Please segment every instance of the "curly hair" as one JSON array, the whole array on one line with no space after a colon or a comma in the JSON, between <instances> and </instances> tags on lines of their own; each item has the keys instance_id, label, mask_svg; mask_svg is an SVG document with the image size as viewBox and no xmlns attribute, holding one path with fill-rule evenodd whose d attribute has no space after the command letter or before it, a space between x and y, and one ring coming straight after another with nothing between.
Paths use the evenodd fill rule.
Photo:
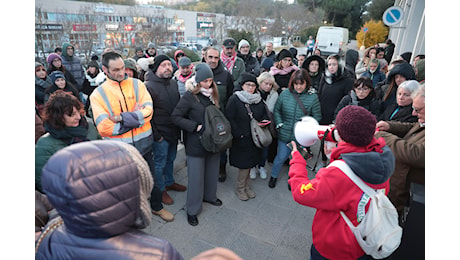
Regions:
<instances>
[{"instance_id":1,"label":"curly hair","mask_svg":"<svg viewBox=\"0 0 460 260\"><path fill-rule=\"evenodd\" d=\"M64 121L64 115L72 116L74 106L83 116L84 114L84 105L73 95L69 93L62 90L58 90L51 94L49 99L45 106L43 119L43 123L47 123L54 128L60 130L66 128Z\"/></svg>"}]
</instances>

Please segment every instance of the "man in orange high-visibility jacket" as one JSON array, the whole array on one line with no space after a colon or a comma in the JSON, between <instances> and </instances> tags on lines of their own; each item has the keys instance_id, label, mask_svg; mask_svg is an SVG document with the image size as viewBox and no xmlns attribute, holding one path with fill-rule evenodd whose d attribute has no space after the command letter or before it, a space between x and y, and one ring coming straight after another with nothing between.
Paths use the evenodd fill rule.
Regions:
<instances>
[{"instance_id":1,"label":"man in orange high-visibility jacket","mask_svg":"<svg viewBox=\"0 0 460 260\"><path fill-rule=\"evenodd\" d=\"M132 78L127 77L125 73L123 60L120 54L115 52L109 52L104 54L106 64L103 64L103 70L107 76L107 80L97 88L93 92L90 98L93 115L97 128L103 139L112 139L119 140L134 145L139 151L143 155L151 149L152 141L152 131L150 123L153 112L153 105L151 97L142 81Z\"/></svg>"},{"instance_id":2,"label":"man in orange high-visibility jacket","mask_svg":"<svg viewBox=\"0 0 460 260\"><path fill-rule=\"evenodd\" d=\"M153 156L152 151L153 139L152 130L150 122L153 112L153 105L151 97L143 82L137 79L128 77L125 73L124 62L120 53L112 51L102 54L102 60L103 70L107 77L106 81L94 90L90 97L91 105L96 126L103 139L109 139L121 141L133 145L142 155L149 165L153 177L155 177L153 163ZM166 211L161 204L162 198L161 192L155 183L151 196L151 206L154 214L160 215L165 221L171 221L175 218L171 213Z\"/></svg>"}]
</instances>

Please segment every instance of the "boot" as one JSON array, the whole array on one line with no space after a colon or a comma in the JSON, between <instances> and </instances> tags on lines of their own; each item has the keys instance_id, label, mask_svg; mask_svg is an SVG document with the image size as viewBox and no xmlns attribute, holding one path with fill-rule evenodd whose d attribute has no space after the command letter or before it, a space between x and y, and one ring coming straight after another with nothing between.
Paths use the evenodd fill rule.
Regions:
<instances>
[{"instance_id":1,"label":"boot","mask_svg":"<svg viewBox=\"0 0 460 260\"><path fill-rule=\"evenodd\" d=\"M249 173L247 170L243 170L239 169L237 179L235 192L238 198L243 201L247 201L249 199L248 196L245 191L246 181L246 180L248 177Z\"/></svg>"},{"instance_id":2,"label":"boot","mask_svg":"<svg viewBox=\"0 0 460 260\"><path fill-rule=\"evenodd\" d=\"M226 179L226 166L225 164L221 164L220 166L219 173L218 181L220 182L224 182Z\"/></svg>"},{"instance_id":3,"label":"boot","mask_svg":"<svg viewBox=\"0 0 460 260\"><path fill-rule=\"evenodd\" d=\"M252 199L256 197L256 193L250 188L250 181L251 181L249 177L247 177L245 183L245 192L250 200L251 199Z\"/></svg>"}]
</instances>

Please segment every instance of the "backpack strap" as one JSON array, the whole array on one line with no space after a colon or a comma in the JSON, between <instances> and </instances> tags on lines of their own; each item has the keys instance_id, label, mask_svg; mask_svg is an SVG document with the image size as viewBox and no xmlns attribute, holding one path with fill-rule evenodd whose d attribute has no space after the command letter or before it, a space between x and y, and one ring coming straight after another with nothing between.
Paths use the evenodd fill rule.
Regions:
<instances>
[{"instance_id":1,"label":"backpack strap","mask_svg":"<svg viewBox=\"0 0 460 260\"><path fill-rule=\"evenodd\" d=\"M365 193L369 196L371 197L375 195L376 191L363 182L362 179L358 177L346 163L342 160L336 160L329 164L329 166L334 166L338 168L343 172Z\"/></svg>"}]
</instances>

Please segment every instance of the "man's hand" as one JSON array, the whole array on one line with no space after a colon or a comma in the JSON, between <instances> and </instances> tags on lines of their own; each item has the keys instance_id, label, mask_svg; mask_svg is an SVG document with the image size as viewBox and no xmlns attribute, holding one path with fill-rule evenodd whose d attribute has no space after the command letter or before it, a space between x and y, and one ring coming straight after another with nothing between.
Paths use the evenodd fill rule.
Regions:
<instances>
[{"instance_id":1,"label":"man's hand","mask_svg":"<svg viewBox=\"0 0 460 260\"><path fill-rule=\"evenodd\" d=\"M390 128L390 126L388 122L384 121L379 121L378 123L377 121L376 128L376 132L379 131L388 131Z\"/></svg>"}]
</instances>

